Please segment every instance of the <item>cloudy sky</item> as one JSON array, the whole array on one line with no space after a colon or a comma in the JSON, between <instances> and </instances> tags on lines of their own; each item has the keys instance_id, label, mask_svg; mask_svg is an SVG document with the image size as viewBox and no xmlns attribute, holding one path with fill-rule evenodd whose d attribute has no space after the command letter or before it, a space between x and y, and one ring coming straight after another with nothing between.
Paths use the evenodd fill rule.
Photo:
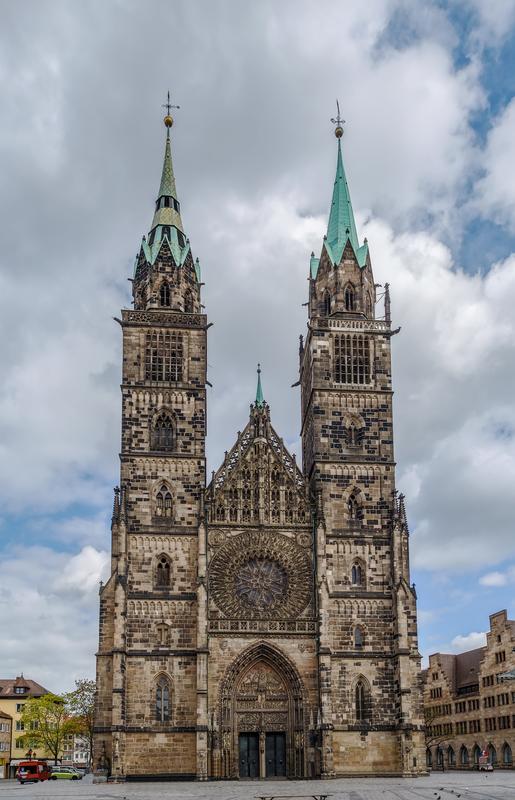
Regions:
<instances>
[{"instance_id":1,"label":"cloudy sky","mask_svg":"<svg viewBox=\"0 0 515 800\"><path fill-rule=\"evenodd\" d=\"M421 651L456 651L480 644L491 613L505 607L515 615L514 489L515 485L515 86L515 0L404 0L260 0L244 3L239 0L86 0L74 3L55 0L0 0L0 206L0 314L2 378L0 393L0 678L24 673L55 691L71 688L76 677L93 675L97 632L98 580L107 576L112 488L117 482L120 417L120 330L111 318L130 302L128 279L142 234L148 231L159 181L164 141L161 104L169 87L180 107L173 132L173 156L184 225L203 268L204 300L212 326L209 336L209 463L214 468L245 424L254 390L256 361L262 362L264 389L276 428L295 451L299 449L299 396L296 388L298 335L304 330L309 254L321 250L334 176L336 149L330 121L338 96L346 123L344 156L361 238L368 236L377 282L391 284L393 321L403 329L394 340L395 430L399 488L406 493L411 530L412 573L419 595Z\"/></svg>"}]
</instances>

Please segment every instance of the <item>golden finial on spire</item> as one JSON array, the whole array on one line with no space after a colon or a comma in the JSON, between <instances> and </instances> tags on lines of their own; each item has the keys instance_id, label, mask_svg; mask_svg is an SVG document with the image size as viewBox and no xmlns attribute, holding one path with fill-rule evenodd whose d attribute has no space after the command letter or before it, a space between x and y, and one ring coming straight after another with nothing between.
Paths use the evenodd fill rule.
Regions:
<instances>
[{"instance_id":1,"label":"golden finial on spire","mask_svg":"<svg viewBox=\"0 0 515 800\"><path fill-rule=\"evenodd\" d=\"M336 118L331 118L331 122L336 126L335 130L335 134L336 138L340 139L343 135L344 130L343 129L343 124L345 124L345 120L342 119L340 114L339 102L337 98L336 102L337 108L337 114Z\"/></svg>"},{"instance_id":2,"label":"golden finial on spire","mask_svg":"<svg viewBox=\"0 0 515 800\"><path fill-rule=\"evenodd\" d=\"M177 105L172 105L170 101L170 93L168 90L167 95L167 102L161 106L168 111L163 120L166 127L169 129L172 127L174 121L172 116L171 116L170 112L172 108L177 109L181 107Z\"/></svg>"}]
</instances>

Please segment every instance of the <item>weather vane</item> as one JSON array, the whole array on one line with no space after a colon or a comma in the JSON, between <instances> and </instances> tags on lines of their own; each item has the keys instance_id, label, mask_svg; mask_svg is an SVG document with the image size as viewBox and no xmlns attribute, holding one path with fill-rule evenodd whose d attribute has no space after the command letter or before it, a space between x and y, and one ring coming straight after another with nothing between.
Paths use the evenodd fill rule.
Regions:
<instances>
[{"instance_id":1,"label":"weather vane","mask_svg":"<svg viewBox=\"0 0 515 800\"><path fill-rule=\"evenodd\" d=\"M336 118L331 118L331 122L336 125L335 132L335 136L340 139L343 135L343 124L345 124L345 120L341 118L340 111L339 102L337 98L336 102L337 108L337 114Z\"/></svg>"},{"instance_id":2,"label":"weather vane","mask_svg":"<svg viewBox=\"0 0 515 800\"><path fill-rule=\"evenodd\" d=\"M167 102L161 106L166 109L167 113L164 119L164 123L167 128L170 128L173 124L173 118L170 113L171 109L178 109L181 107L177 105L172 105L170 101L170 93L168 90L167 95Z\"/></svg>"}]
</instances>

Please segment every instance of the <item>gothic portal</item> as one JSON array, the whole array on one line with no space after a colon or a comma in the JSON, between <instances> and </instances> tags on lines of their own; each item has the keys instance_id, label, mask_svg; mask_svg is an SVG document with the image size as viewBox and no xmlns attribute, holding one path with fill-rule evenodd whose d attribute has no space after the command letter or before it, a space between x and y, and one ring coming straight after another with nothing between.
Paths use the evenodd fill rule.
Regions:
<instances>
[{"instance_id":1,"label":"gothic portal","mask_svg":"<svg viewBox=\"0 0 515 800\"><path fill-rule=\"evenodd\" d=\"M170 138L172 118L168 115L164 162L152 226L140 247L133 278L133 309L122 311L120 322L123 337L121 474L113 508L111 577L101 589L94 766L121 779L330 777L340 775L413 775L425 771L415 593L409 579L408 532L403 500L395 491L390 351L392 332L388 286L384 289L384 316L376 318L376 292L368 245L359 243L341 152L341 127L337 125L337 167L328 227L319 258L310 257L309 328L300 348L301 427L303 458L301 470L273 426L260 381L247 424L206 486L206 371L208 323L201 304L201 271L183 227L172 164Z\"/></svg>"}]
</instances>

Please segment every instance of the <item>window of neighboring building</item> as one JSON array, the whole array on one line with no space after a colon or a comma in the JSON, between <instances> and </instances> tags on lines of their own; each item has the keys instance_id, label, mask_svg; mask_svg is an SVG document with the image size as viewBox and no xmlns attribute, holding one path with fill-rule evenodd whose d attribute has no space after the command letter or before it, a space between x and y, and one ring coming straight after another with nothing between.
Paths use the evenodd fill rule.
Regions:
<instances>
[{"instance_id":1,"label":"window of neighboring building","mask_svg":"<svg viewBox=\"0 0 515 800\"><path fill-rule=\"evenodd\" d=\"M468 766L469 762L469 755L468 750L465 745L462 745L460 749L460 764L463 766Z\"/></svg>"},{"instance_id":2,"label":"window of neighboring building","mask_svg":"<svg viewBox=\"0 0 515 800\"><path fill-rule=\"evenodd\" d=\"M451 768L452 767L456 766L456 761L455 752L452 746L449 746L447 750L447 754L448 764Z\"/></svg>"},{"instance_id":3,"label":"window of neighboring building","mask_svg":"<svg viewBox=\"0 0 515 800\"><path fill-rule=\"evenodd\" d=\"M17 713L21 713L25 705L24 703L17 703L16 706L16 711Z\"/></svg>"},{"instance_id":4,"label":"window of neighboring building","mask_svg":"<svg viewBox=\"0 0 515 800\"><path fill-rule=\"evenodd\" d=\"M24 724L22 721L18 720L16 722L16 730L19 731L23 731L24 729Z\"/></svg>"},{"instance_id":5,"label":"window of neighboring building","mask_svg":"<svg viewBox=\"0 0 515 800\"><path fill-rule=\"evenodd\" d=\"M508 743L504 743L502 750L502 760L504 765L511 765L513 760L512 755L512 749Z\"/></svg>"},{"instance_id":6,"label":"window of neighboring building","mask_svg":"<svg viewBox=\"0 0 515 800\"><path fill-rule=\"evenodd\" d=\"M24 747L24 742L23 738L17 738L15 741L15 747L18 749L20 749Z\"/></svg>"}]
</instances>

